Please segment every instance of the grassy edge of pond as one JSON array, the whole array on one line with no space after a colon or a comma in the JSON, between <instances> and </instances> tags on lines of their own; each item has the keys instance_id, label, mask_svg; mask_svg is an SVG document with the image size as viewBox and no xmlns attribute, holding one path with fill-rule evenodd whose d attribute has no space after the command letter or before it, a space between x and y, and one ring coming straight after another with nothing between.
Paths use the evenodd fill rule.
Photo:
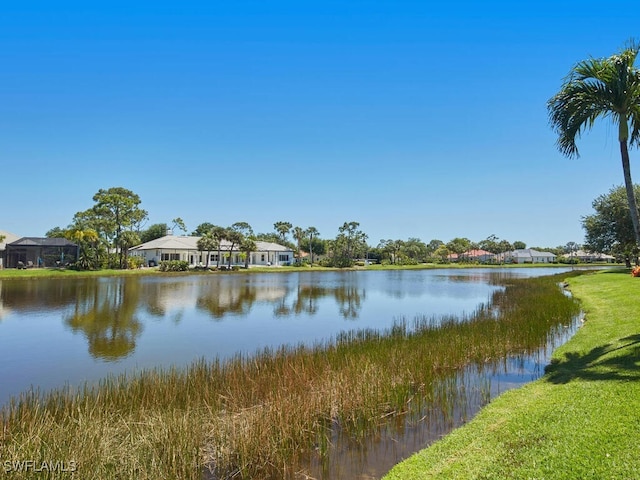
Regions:
<instances>
[{"instance_id":1,"label":"grassy edge of pond","mask_svg":"<svg viewBox=\"0 0 640 480\"><path fill-rule=\"evenodd\" d=\"M410 320L382 333L368 330L348 333L318 346L285 348L223 362L197 362L185 369L153 370L131 376L108 377L98 386L76 390L61 389L50 392L27 392L2 411L2 429L0 433L0 457L6 462L33 459L43 461L73 461L83 478L200 478L202 469L215 463L231 476L240 473L243 478L265 477L265 468L281 479L300 453L322 453L336 428L356 437L390 417L409 415L408 407L421 404L438 405L456 393L440 389L439 382L470 363L486 363L510 353L534 352L547 337L550 328L559 328L578 311L576 303L564 297L555 284L561 277L542 277L535 279L510 280L506 290L495 291L491 305L482 305L474 315L460 319L452 318L441 326L426 317L412 330ZM32 478L34 472L13 472L15 478Z\"/></svg>"},{"instance_id":2,"label":"grassy edge of pond","mask_svg":"<svg viewBox=\"0 0 640 480\"><path fill-rule=\"evenodd\" d=\"M586 318L585 324L570 341L555 351L544 377L519 389L504 393L487 406L468 424L454 431L439 441L394 467L383 479L388 480L429 479L497 479L530 478L561 479L638 478L640 474L640 423L637 418L640 407L640 326L637 299L640 292L640 280L630 277L627 273L610 271L570 278L570 289L581 302Z\"/></svg>"}]
</instances>

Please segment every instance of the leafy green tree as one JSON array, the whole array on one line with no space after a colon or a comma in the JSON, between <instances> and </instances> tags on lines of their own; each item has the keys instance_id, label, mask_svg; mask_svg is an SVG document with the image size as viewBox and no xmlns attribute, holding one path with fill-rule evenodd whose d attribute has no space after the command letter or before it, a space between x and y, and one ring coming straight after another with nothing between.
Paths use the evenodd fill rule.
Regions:
<instances>
[{"instance_id":1,"label":"leafy green tree","mask_svg":"<svg viewBox=\"0 0 640 480\"><path fill-rule=\"evenodd\" d=\"M218 247L219 243L217 243L215 239L211 230L210 230L198 239L197 244L196 244L199 251L206 251L206 268L210 267L209 266L210 258L210 252Z\"/></svg>"},{"instance_id":2,"label":"leafy green tree","mask_svg":"<svg viewBox=\"0 0 640 480\"><path fill-rule=\"evenodd\" d=\"M243 234L239 231L233 228L234 227L230 227L226 229L225 239L230 242L230 245L228 259L228 267L231 268L232 254L235 247L240 245L244 238Z\"/></svg>"},{"instance_id":3,"label":"leafy green tree","mask_svg":"<svg viewBox=\"0 0 640 480\"><path fill-rule=\"evenodd\" d=\"M83 212L78 212L74 217L74 224L80 227L89 227L97 231L101 237L105 239L108 245L116 251L119 268L126 268L126 245L131 237L129 235L123 240L123 232L139 230L139 226L147 217L147 212L139 207L141 201L138 195L127 189L120 187L113 187L106 190L100 189L93 197L95 204L92 208Z\"/></svg>"},{"instance_id":4,"label":"leafy green tree","mask_svg":"<svg viewBox=\"0 0 640 480\"><path fill-rule=\"evenodd\" d=\"M228 230L223 227L219 226L213 226L209 231L214 240L217 251L217 262L216 267L218 270L220 266L221 252L221 245L223 240L227 239Z\"/></svg>"},{"instance_id":5,"label":"leafy green tree","mask_svg":"<svg viewBox=\"0 0 640 480\"><path fill-rule=\"evenodd\" d=\"M160 223L158 224L154 224L150 226L146 229L140 232L140 239L141 243L145 243L156 239L161 238L167 234L168 226L166 223Z\"/></svg>"},{"instance_id":6,"label":"leafy green tree","mask_svg":"<svg viewBox=\"0 0 640 480\"><path fill-rule=\"evenodd\" d=\"M412 237L405 241L401 249L402 255L407 258L410 259L411 263L421 263L426 261L428 255L427 252L427 245L418 238Z\"/></svg>"},{"instance_id":7,"label":"leafy green tree","mask_svg":"<svg viewBox=\"0 0 640 480\"><path fill-rule=\"evenodd\" d=\"M448 263L451 252L445 244L441 244L443 245L438 246L434 253L434 255L438 260L441 263Z\"/></svg>"},{"instance_id":8,"label":"leafy green tree","mask_svg":"<svg viewBox=\"0 0 640 480\"><path fill-rule=\"evenodd\" d=\"M619 186L611 189L608 194L598 196L592 204L595 213L583 217L582 224L585 231L585 248L594 252L600 252L624 257L627 266L631 266L631 260L638 256L638 247L635 241L634 229L626 193L626 188ZM636 199L640 199L640 186L634 185L634 195Z\"/></svg>"},{"instance_id":9,"label":"leafy green tree","mask_svg":"<svg viewBox=\"0 0 640 480\"><path fill-rule=\"evenodd\" d=\"M403 240L381 239L377 247L379 249L384 253L392 264L398 263L400 255L399 254L404 246Z\"/></svg>"},{"instance_id":10,"label":"leafy green tree","mask_svg":"<svg viewBox=\"0 0 640 480\"><path fill-rule=\"evenodd\" d=\"M513 244L513 249L518 250L526 249L527 247L526 243L522 241L514 241Z\"/></svg>"},{"instance_id":11,"label":"leafy green tree","mask_svg":"<svg viewBox=\"0 0 640 480\"><path fill-rule=\"evenodd\" d=\"M629 147L638 146L640 142L640 71L634 65L639 49L636 44L632 43L611 57L598 59L591 58L583 61L574 66L561 87L560 91L547 102L550 123L558 135L557 145L561 153L569 157L578 157L576 140L585 129L590 129L598 118L610 118L617 127L625 188L633 228L635 243L640 246L640 220L630 170Z\"/></svg>"},{"instance_id":12,"label":"leafy green tree","mask_svg":"<svg viewBox=\"0 0 640 480\"><path fill-rule=\"evenodd\" d=\"M121 249L124 253L124 263L125 267L129 265L128 260L128 250L132 247L141 244L140 237L135 231L130 230L126 230L121 233L120 240L119 244Z\"/></svg>"},{"instance_id":13,"label":"leafy green tree","mask_svg":"<svg viewBox=\"0 0 640 480\"><path fill-rule=\"evenodd\" d=\"M176 229L174 228L178 228L184 233L188 232L185 224L183 220L179 217L178 217L172 220L172 232Z\"/></svg>"},{"instance_id":14,"label":"leafy green tree","mask_svg":"<svg viewBox=\"0 0 640 480\"><path fill-rule=\"evenodd\" d=\"M292 228L292 224L289 222L281 221L277 221L279 222L274 223L274 228L278 234L280 239L281 243L287 242L287 235L290 231Z\"/></svg>"},{"instance_id":15,"label":"leafy green tree","mask_svg":"<svg viewBox=\"0 0 640 480\"><path fill-rule=\"evenodd\" d=\"M256 240L272 243L281 243L281 237L276 233L272 232L268 232L266 233L257 233L255 236Z\"/></svg>"},{"instance_id":16,"label":"leafy green tree","mask_svg":"<svg viewBox=\"0 0 640 480\"><path fill-rule=\"evenodd\" d=\"M339 233L335 240L331 241L331 262L333 266L341 268L353 266L354 260L357 256L364 256L368 247L366 243L367 235L359 229L359 222L345 222L339 229Z\"/></svg>"},{"instance_id":17,"label":"leafy green tree","mask_svg":"<svg viewBox=\"0 0 640 480\"><path fill-rule=\"evenodd\" d=\"M251 253L257 249L257 246L253 236L247 236L242 239L239 247L242 252L244 256L245 268L249 268L249 261Z\"/></svg>"},{"instance_id":18,"label":"leafy green tree","mask_svg":"<svg viewBox=\"0 0 640 480\"><path fill-rule=\"evenodd\" d=\"M252 228L249 223L245 222L235 222L230 228L235 231L240 233L245 237L250 237L254 236L254 233Z\"/></svg>"},{"instance_id":19,"label":"leafy green tree","mask_svg":"<svg viewBox=\"0 0 640 480\"><path fill-rule=\"evenodd\" d=\"M458 255L458 259L462 261L462 254L466 252L472 248L472 242L467 238L456 237L447 243L446 246L449 251L454 253Z\"/></svg>"},{"instance_id":20,"label":"leafy green tree","mask_svg":"<svg viewBox=\"0 0 640 480\"><path fill-rule=\"evenodd\" d=\"M44 234L48 238L65 238L65 236L66 230L63 229L59 227L53 227L53 228L49 230Z\"/></svg>"},{"instance_id":21,"label":"leafy green tree","mask_svg":"<svg viewBox=\"0 0 640 480\"><path fill-rule=\"evenodd\" d=\"M64 232L64 237L76 243L79 248L79 253L76 268L83 270L94 270L100 268L99 236L97 232L93 229L70 228Z\"/></svg>"},{"instance_id":22,"label":"leafy green tree","mask_svg":"<svg viewBox=\"0 0 640 480\"><path fill-rule=\"evenodd\" d=\"M202 236L211 231L211 229L215 227L215 225L209 222L204 222L197 226L195 230L191 233L191 236Z\"/></svg>"}]
</instances>

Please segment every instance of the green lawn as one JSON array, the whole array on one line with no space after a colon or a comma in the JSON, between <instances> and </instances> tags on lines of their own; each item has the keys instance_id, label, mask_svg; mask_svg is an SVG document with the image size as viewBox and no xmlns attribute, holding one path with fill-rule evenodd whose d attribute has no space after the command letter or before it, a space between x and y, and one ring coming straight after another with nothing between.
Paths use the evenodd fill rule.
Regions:
<instances>
[{"instance_id":1,"label":"green lawn","mask_svg":"<svg viewBox=\"0 0 640 480\"><path fill-rule=\"evenodd\" d=\"M640 474L640 313L637 308L640 295L640 278L633 278L627 273L601 272L569 279L570 289L582 303L586 316L585 323L572 340L557 350L544 378L516 390L505 393L490 403L468 424L398 465L386 476L385 480L428 479L639 479Z\"/></svg>"}]
</instances>

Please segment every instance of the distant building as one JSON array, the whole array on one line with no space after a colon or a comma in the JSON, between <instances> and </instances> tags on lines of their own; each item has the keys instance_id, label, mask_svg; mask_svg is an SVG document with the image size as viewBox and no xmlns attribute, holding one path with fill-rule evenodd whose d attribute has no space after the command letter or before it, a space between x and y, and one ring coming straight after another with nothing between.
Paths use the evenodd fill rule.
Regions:
<instances>
[{"instance_id":1,"label":"distant building","mask_svg":"<svg viewBox=\"0 0 640 480\"><path fill-rule=\"evenodd\" d=\"M0 230L0 237L3 237L3 239L0 243L0 269L4 268L6 261L5 257L6 253L6 245L19 239L20 237L12 233L5 231Z\"/></svg>"},{"instance_id":2,"label":"distant building","mask_svg":"<svg viewBox=\"0 0 640 480\"><path fill-rule=\"evenodd\" d=\"M241 251L237 245L231 250L231 243L225 240L221 241L221 258L218 260L218 249L207 252L198 250L197 243L201 236L179 236L167 235L162 237L131 248L128 255L141 257L146 265L158 265L160 261L167 261L174 260L185 261L192 266L205 265L214 266L219 263L221 265L228 265L230 258L232 266L245 266L245 253ZM288 265L292 263L294 258L294 252L288 247L269 242L256 241L256 250L249 253L248 266ZM207 263L207 253L209 258Z\"/></svg>"},{"instance_id":3,"label":"distant building","mask_svg":"<svg viewBox=\"0 0 640 480\"><path fill-rule=\"evenodd\" d=\"M6 244L5 257L7 268L55 267L58 266L64 266L76 262L78 258L78 245L64 238L32 237L24 237Z\"/></svg>"},{"instance_id":4,"label":"distant building","mask_svg":"<svg viewBox=\"0 0 640 480\"><path fill-rule=\"evenodd\" d=\"M554 263L558 260L555 254L548 252L543 252L532 249L518 249L513 251L505 253L504 256L505 262L518 263L518 264L531 263Z\"/></svg>"},{"instance_id":5,"label":"distant building","mask_svg":"<svg viewBox=\"0 0 640 480\"><path fill-rule=\"evenodd\" d=\"M588 252L584 250L578 250L564 256L566 258L576 258L582 263L613 263L616 261L615 257L607 254L601 253Z\"/></svg>"}]
</instances>

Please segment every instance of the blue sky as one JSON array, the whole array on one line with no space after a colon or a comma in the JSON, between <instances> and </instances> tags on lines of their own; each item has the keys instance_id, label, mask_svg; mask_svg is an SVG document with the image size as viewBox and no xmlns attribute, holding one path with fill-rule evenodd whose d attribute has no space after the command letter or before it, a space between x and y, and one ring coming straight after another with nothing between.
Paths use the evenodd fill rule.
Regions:
<instances>
[{"instance_id":1,"label":"blue sky","mask_svg":"<svg viewBox=\"0 0 640 480\"><path fill-rule=\"evenodd\" d=\"M639 34L640 15L636 2L619 2L607 10L601 2L433 2L417 1L287 2L283 1L4 2L0 15L0 165L2 169L0 229L22 236L40 236L54 226L67 227L75 213L93 206L92 197L100 188L123 186L139 194L151 225L182 217L190 231L204 221L225 226L247 220L257 232L273 231L273 222L285 220L302 227L315 226L324 238L333 238L344 221L358 221L374 246L381 238L430 240L466 237L477 242L492 234L506 240L521 240L532 246L554 246L584 239L580 218L591 212L591 200L623 181L615 129L604 121L578 142L581 158L570 160L559 155L545 106L573 65L584 58L610 56ZM632 173L640 183L639 151L631 150Z\"/></svg>"}]
</instances>

